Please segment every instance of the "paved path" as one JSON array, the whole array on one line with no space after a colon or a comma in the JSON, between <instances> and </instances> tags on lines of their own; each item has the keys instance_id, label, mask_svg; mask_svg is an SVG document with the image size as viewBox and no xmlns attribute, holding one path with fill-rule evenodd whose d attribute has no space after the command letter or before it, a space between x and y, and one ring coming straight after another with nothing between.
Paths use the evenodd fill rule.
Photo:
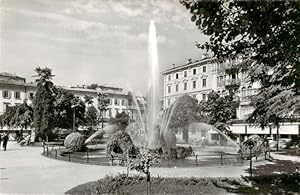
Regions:
<instances>
[{"instance_id":1,"label":"paved path","mask_svg":"<svg viewBox=\"0 0 300 195\"><path fill-rule=\"evenodd\" d=\"M51 159L41 156L42 151L42 147L21 147L14 142L9 142L7 151L0 151L0 194L17 194L62 194L73 187L83 183L96 180L105 176L105 175L126 172L126 167L108 166L100 166L79 164ZM184 168L155 168L151 169L152 175L157 176L157 175L169 177L238 177L242 175L247 175L244 170L248 167L237 166L233 167L224 167L206 167Z\"/></svg>"}]
</instances>

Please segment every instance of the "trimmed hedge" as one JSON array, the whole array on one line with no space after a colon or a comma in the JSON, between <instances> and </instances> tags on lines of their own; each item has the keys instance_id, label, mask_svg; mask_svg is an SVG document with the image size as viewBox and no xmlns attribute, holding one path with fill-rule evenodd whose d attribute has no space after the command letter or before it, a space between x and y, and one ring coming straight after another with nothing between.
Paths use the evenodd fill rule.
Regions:
<instances>
[{"instance_id":1,"label":"trimmed hedge","mask_svg":"<svg viewBox=\"0 0 300 195\"><path fill-rule=\"evenodd\" d=\"M85 139L83 135L82 135L78 132L74 133L72 133L67 136L64 141L64 145L68 151L72 152L77 151L81 151L84 147L84 143Z\"/></svg>"}]
</instances>

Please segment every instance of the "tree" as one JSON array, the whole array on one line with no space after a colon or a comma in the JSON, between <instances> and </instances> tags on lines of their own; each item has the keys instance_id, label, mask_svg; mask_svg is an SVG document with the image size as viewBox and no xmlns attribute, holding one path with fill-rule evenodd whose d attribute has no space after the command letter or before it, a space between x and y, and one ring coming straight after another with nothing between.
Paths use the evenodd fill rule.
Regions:
<instances>
[{"instance_id":1,"label":"tree","mask_svg":"<svg viewBox=\"0 0 300 195\"><path fill-rule=\"evenodd\" d=\"M109 121L110 124L116 124L121 128L119 129L124 130L127 126L129 121L129 117L130 118L128 114L127 115L124 111L121 113L117 113L115 117L116 118L111 118Z\"/></svg>"},{"instance_id":2,"label":"tree","mask_svg":"<svg viewBox=\"0 0 300 195\"><path fill-rule=\"evenodd\" d=\"M101 126L103 130L104 125L103 127L104 121L104 112L105 112L107 108L109 103L109 99L107 98L107 94L103 93L105 92L101 92L97 94L98 96L98 107L101 112L101 121L102 125Z\"/></svg>"},{"instance_id":3,"label":"tree","mask_svg":"<svg viewBox=\"0 0 300 195\"><path fill-rule=\"evenodd\" d=\"M150 167L159 162L158 158L159 157L150 151L150 150L141 148L140 152L136 158L130 159L128 166L130 169L131 170L135 170L137 171L145 174L147 179L147 195L150 194L151 194L151 188L150 183L151 185L150 179L151 181L150 171Z\"/></svg>"},{"instance_id":4,"label":"tree","mask_svg":"<svg viewBox=\"0 0 300 195\"><path fill-rule=\"evenodd\" d=\"M200 110L205 114L208 119L209 123L213 125L220 130L226 133L226 134L230 134L228 127L226 124L229 121L236 118L236 110L239 104L239 102L234 100L232 95L227 95L224 97L221 96L217 93L213 91L213 92L209 93L208 95L208 99L209 100L200 102L199 106L199 110Z\"/></svg>"},{"instance_id":5,"label":"tree","mask_svg":"<svg viewBox=\"0 0 300 195\"><path fill-rule=\"evenodd\" d=\"M15 115L17 108L17 106L11 106L13 107L8 107L6 111L0 116L0 122L2 127L5 126L11 126L11 120Z\"/></svg>"},{"instance_id":6,"label":"tree","mask_svg":"<svg viewBox=\"0 0 300 195\"><path fill-rule=\"evenodd\" d=\"M296 1L228 1L224 0L208 1L181 0L181 3L189 10L192 15L191 19L202 32L210 37L209 41L203 44L197 44L198 47L212 52L220 61L225 58L232 59L239 55L246 57L240 68L248 72L251 83L257 82L261 85L257 94L253 96L252 101L255 109L248 120L263 127L271 123L279 125L279 122L284 118L290 118L299 114L300 108L300 49L299 45L300 35L299 31L300 27L300 2Z\"/></svg>"},{"instance_id":7,"label":"tree","mask_svg":"<svg viewBox=\"0 0 300 195\"><path fill-rule=\"evenodd\" d=\"M36 131L37 131L37 135L41 137L46 139L48 142L48 138L51 139L53 134L52 131L54 128L55 115L54 114L54 103L55 99L54 86L51 80L52 80L53 76L52 74L52 70L46 67L47 68L41 68L39 67L34 70L37 74L38 79L36 80L37 84L37 91L34 99L33 102L34 118L33 125Z\"/></svg>"},{"instance_id":8,"label":"tree","mask_svg":"<svg viewBox=\"0 0 300 195\"><path fill-rule=\"evenodd\" d=\"M85 95L84 97L84 101L87 105L88 103L88 106L91 106L94 102L93 100L93 96L89 95Z\"/></svg>"},{"instance_id":9,"label":"tree","mask_svg":"<svg viewBox=\"0 0 300 195\"><path fill-rule=\"evenodd\" d=\"M96 89L100 86L99 85L94 83L88 86L87 85L87 89Z\"/></svg>"},{"instance_id":10,"label":"tree","mask_svg":"<svg viewBox=\"0 0 300 195\"><path fill-rule=\"evenodd\" d=\"M92 130L93 126L97 126L98 122L98 111L94 106L90 106L87 108L86 115L86 123Z\"/></svg>"},{"instance_id":11,"label":"tree","mask_svg":"<svg viewBox=\"0 0 300 195\"><path fill-rule=\"evenodd\" d=\"M10 126L17 127L21 127L21 135L23 135L23 129L27 129L28 127L32 126L33 120L33 108L27 104L26 99L25 99L23 103L20 105L16 106L15 114L13 116L10 121Z\"/></svg>"},{"instance_id":12,"label":"tree","mask_svg":"<svg viewBox=\"0 0 300 195\"><path fill-rule=\"evenodd\" d=\"M83 101L78 97L74 97L71 101L71 107L73 110L73 131L75 131L78 127L78 126L86 123L85 116L85 105Z\"/></svg>"},{"instance_id":13,"label":"tree","mask_svg":"<svg viewBox=\"0 0 300 195\"><path fill-rule=\"evenodd\" d=\"M169 128L174 130L175 131L181 130L183 133L183 138L187 143L188 141L188 132L189 126L192 122L196 122L201 120L201 116L199 112L198 111L198 105L197 100L188 95L183 95L185 96L182 96L173 103L168 109L173 109L173 114L172 114L170 119ZM165 111L166 114L169 111Z\"/></svg>"}]
</instances>

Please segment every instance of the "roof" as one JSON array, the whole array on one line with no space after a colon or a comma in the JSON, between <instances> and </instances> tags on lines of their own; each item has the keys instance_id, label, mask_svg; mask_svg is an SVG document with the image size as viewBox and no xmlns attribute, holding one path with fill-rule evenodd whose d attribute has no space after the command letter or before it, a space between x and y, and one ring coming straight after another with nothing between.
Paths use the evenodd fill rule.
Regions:
<instances>
[{"instance_id":1,"label":"roof","mask_svg":"<svg viewBox=\"0 0 300 195\"><path fill-rule=\"evenodd\" d=\"M16 78L17 79L21 79L25 80L25 78L23 77L18 76L15 74L10 73L6 72L2 72L1 74L0 72L0 76L9 77Z\"/></svg>"},{"instance_id":2,"label":"roof","mask_svg":"<svg viewBox=\"0 0 300 195\"><path fill-rule=\"evenodd\" d=\"M20 82L13 80L1 80L0 78L0 84L13 85L19 86L30 87L36 87L36 84L34 83L26 83Z\"/></svg>"},{"instance_id":3,"label":"roof","mask_svg":"<svg viewBox=\"0 0 300 195\"><path fill-rule=\"evenodd\" d=\"M168 69L165 71L161 73L164 75L177 71L178 71L182 69L184 69L197 66L200 65L202 65L210 63L215 60L217 59L215 58L208 57L200 60L197 60L193 62L185 64L178 66L174 66L176 67Z\"/></svg>"}]
</instances>

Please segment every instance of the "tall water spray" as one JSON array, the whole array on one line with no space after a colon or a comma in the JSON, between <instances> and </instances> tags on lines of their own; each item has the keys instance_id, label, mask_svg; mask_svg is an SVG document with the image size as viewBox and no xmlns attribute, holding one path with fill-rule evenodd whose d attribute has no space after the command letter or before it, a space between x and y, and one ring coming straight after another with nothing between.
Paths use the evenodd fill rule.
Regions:
<instances>
[{"instance_id":1,"label":"tall water spray","mask_svg":"<svg viewBox=\"0 0 300 195\"><path fill-rule=\"evenodd\" d=\"M148 47L149 63L151 72L150 89L147 99L147 124L146 124L148 139L148 147L151 148L155 147L156 136L157 132L155 132L158 117L159 113L159 87L158 83L159 79L159 70L158 59L157 42L156 29L155 24L153 20L151 20L149 27Z\"/></svg>"}]
</instances>

